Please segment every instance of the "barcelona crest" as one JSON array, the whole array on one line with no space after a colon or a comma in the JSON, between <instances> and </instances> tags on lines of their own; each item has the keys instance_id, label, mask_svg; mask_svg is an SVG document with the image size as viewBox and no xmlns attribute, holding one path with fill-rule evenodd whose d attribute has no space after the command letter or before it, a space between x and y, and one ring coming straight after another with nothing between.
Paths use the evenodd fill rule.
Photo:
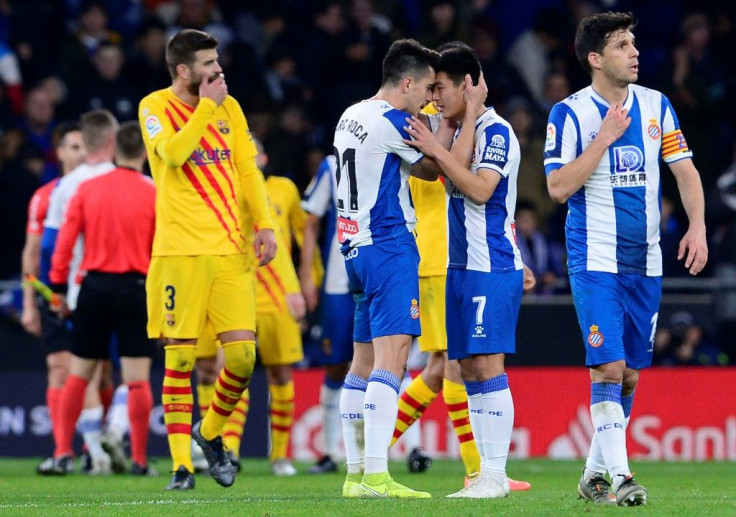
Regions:
<instances>
[{"instance_id":1,"label":"barcelona crest","mask_svg":"<svg viewBox=\"0 0 736 517\"><path fill-rule=\"evenodd\" d=\"M228 134L230 131L229 125L227 120L218 120L216 121L219 132L223 134Z\"/></svg>"}]
</instances>

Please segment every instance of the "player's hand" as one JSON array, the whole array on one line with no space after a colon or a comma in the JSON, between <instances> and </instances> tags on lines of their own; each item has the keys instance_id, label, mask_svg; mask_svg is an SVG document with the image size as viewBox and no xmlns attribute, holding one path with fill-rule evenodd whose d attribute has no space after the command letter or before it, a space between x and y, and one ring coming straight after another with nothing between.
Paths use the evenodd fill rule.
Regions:
<instances>
[{"instance_id":1,"label":"player's hand","mask_svg":"<svg viewBox=\"0 0 736 517\"><path fill-rule=\"evenodd\" d=\"M22 313L20 322L24 329L30 334L37 337L41 337L41 326L40 313L36 304L31 306L24 306Z\"/></svg>"},{"instance_id":2,"label":"player's hand","mask_svg":"<svg viewBox=\"0 0 736 517\"><path fill-rule=\"evenodd\" d=\"M407 124L403 129L414 139L404 139L405 143L419 149L426 156L430 158L434 158L442 147L430 129L426 126L415 116L405 118Z\"/></svg>"},{"instance_id":3,"label":"player's hand","mask_svg":"<svg viewBox=\"0 0 736 517\"><path fill-rule=\"evenodd\" d=\"M524 292L528 292L532 291L535 287L537 282L534 274L528 266L524 265L523 268L523 288Z\"/></svg>"},{"instance_id":4,"label":"player's hand","mask_svg":"<svg viewBox=\"0 0 736 517\"><path fill-rule=\"evenodd\" d=\"M268 264L274 257L276 253L277 247L274 231L271 229L261 229L256 234L254 244L256 255L259 261L258 265L261 266Z\"/></svg>"},{"instance_id":5,"label":"player's hand","mask_svg":"<svg viewBox=\"0 0 736 517\"><path fill-rule=\"evenodd\" d=\"M463 94L466 105L466 110L475 114L484 104L487 97L488 90L487 85L484 79L483 72L481 71L477 85L473 85L472 80L469 74L465 74L465 90Z\"/></svg>"},{"instance_id":6,"label":"player's hand","mask_svg":"<svg viewBox=\"0 0 736 517\"><path fill-rule=\"evenodd\" d=\"M199 88L199 98L208 98L214 101L219 106L222 104L228 93L227 86L225 81L224 74L220 73L215 76L204 77Z\"/></svg>"},{"instance_id":7,"label":"player's hand","mask_svg":"<svg viewBox=\"0 0 736 517\"><path fill-rule=\"evenodd\" d=\"M622 103L612 103L608 110L595 139L602 138L608 147L621 137L628 128L631 122L631 118L629 115L628 109L624 109Z\"/></svg>"},{"instance_id":8,"label":"player's hand","mask_svg":"<svg viewBox=\"0 0 736 517\"><path fill-rule=\"evenodd\" d=\"M66 295L57 292L52 302L49 303L50 310L56 314L59 318L63 318L69 315L71 311L70 310L67 304Z\"/></svg>"},{"instance_id":9,"label":"player's hand","mask_svg":"<svg viewBox=\"0 0 736 517\"><path fill-rule=\"evenodd\" d=\"M707 241L704 227L699 228L691 226L680 242L677 259L680 260L685 259L684 265L690 274L694 276L701 272L707 263L708 255Z\"/></svg>"},{"instance_id":10,"label":"player's hand","mask_svg":"<svg viewBox=\"0 0 736 517\"><path fill-rule=\"evenodd\" d=\"M292 317L297 321L301 320L305 316L306 312L306 305L305 300L302 293L292 293L286 295L286 304Z\"/></svg>"},{"instance_id":11,"label":"player's hand","mask_svg":"<svg viewBox=\"0 0 736 517\"><path fill-rule=\"evenodd\" d=\"M306 305L306 309L310 312L314 312L318 306L319 300L319 295L318 290L311 278L311 271L309 274L310 278L305 279L300 277L300 285L303 297Z\"/></svg>"}]
</instances>

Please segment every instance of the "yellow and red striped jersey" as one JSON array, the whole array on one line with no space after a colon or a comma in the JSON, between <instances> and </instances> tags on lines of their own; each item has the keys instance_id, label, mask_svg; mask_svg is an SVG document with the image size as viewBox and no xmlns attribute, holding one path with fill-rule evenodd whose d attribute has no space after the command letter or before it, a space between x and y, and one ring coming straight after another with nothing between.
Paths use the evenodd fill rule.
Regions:
<instances>
[{"instance_id":1,"label":"yellow and red striped jersey","mask_svg":"<svg viewBox=\"0 0 736 517\"><path fill-rule=\"evenodd\" d=\"M245 252L244 228L240 213L241 206L247 199L247 207L260 227L272 227L262 175L255 166L256 148L250 135L245 117L237 101L229 95L219 107L211 99L201 98L196 108L185 103L175 95L171 87L151 93L142 100L139 106L139 117L152 175L156 185L156 231L153 247L153 256L214 254L223 255Z\"/></svg>"}]
</instances>

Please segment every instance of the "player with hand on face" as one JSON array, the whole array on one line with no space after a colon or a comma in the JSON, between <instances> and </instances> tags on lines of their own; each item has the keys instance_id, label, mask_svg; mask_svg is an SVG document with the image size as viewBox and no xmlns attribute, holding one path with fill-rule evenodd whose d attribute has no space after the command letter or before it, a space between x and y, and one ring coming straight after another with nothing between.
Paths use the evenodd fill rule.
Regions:
<instances>
[{"instance_id":1,"label":"player with hand on face","mask_svg":"<svg viewBox=\"0 0 736 517\"><path fill-rule=\"evenodd\" d=\"M510 490L506 467L513 424L514 406L504 368L505 354L515 352L515 330L523 289L533 287L534 279L523 265L513 234L513 217L516 200L516 182L520 156L518 142L508 122L498 116L493 108L470 102L466 94L481 77L480 63L471 48L459 46L443 51L437 70L435 103L443 117L459 124L450 151L416 118L408 119L407 131L415 140L406 140L438 163L447 179L445 184L448 194L449 254L446 289L447 357L459 360L461 375L467 391L471 428L481 457L480 472L465 488L449 497L487 498L505 497Z\"/></svg>"},{"instance_id":2,"label":"player with hand on face","mask_svg":"<svg viewBox=\"0 0 736 517\"><path fill-rule=\"evenodd\" d=\"M227 86L218 61L217 40L205 32L184 28L167 43L166 58L173 86L151 93L140 102L139 115L153 178L156 184L156 227L151 264L146 283L150 338L166 338L163 404L173 462L174 477L166 489L187 490L194 487L190 445L190 435L202 447L214 479L223 486L233 485L235 472L224 450L220 432L249 382L255 361L255 319L253 271L244 233L252 230L244 225L240 211L246 205L259 229L253 240L260 265L270 262L276 252L276 242L262 175L255 162L257 151L250 136L245 116L236 100L227 95ZM197 338L203 335L206 321L211 324L221 343L225 356L225 364L215 385L215 397L201 422L191 426L193 397L190 378L196 355Z\"/></svg>"},{"instance_id":3,"label":"player with hand on face","mask_svg":"<svg viewBox=\"0 0 736 517\"><path fill-rule=\"evenodd\" d=\"M640 370L651 364L661 293L662 256L659 244L661 180L658 160L663 159L675 176L690 226L680 243L678 257L693 276L702 271L708 257L704 219L704 197L701 182L676 115L668 99L659 92L636 85L639 69L639 54L632 31L636 21L631 13L605 13L589 16L578 23L574 46L579 63L591 74L592 84L553 106L549 116L544 160L549 193L555 201L568 204L566 235L570 283L585 347L591 382L591 415L595 433L577 491L580 498L599 504L638 505L647 503L648 491L635 480L629 468L625 435ZM604 478L607 470L611 483Z\"/></svg>"}]
</instances>

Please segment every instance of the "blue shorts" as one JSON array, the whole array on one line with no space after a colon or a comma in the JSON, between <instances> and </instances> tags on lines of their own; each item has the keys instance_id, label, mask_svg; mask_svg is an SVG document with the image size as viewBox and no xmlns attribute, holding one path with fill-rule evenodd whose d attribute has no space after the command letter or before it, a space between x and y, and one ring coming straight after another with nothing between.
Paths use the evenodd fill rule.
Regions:
<instances>
[{"instance_id":1,"label":"blue shorts","mask_svg":"<svg viewBox=\"0 0 736 517\"><path fill-rule=\"evenodd\" d=\"M635 370L651 366L654 339L661 296L661 277L651 277L634 274L617 274L602 272L581 271L570 275L570 280L573 298L586 350L586 366L590 367L622 360L626 360L626 366Z\"/></svg>"},{"instance_id":2,"label":"blue shorts","mask_svg":"<svg viewBox=\"0 0 736 517\"><path fill-rule=\"evenodd\" d=\"M507 354L515 352L515 342L516 328L523 290L523 270L518 270L502 273L493 273L456 269L448 269L446 289L446 316L448 355L449 359L462 359L475 355L482 355L502 353Z\"/></svg>"},{"instance_id":3,"label":"blue shorts","mask_svg":"<svg viewBox=\"0 0 736 517\"><path fill-rule=\"evenodd\" d=\"M354 326L354 341L367 343L380 336L401 335L420 336L418 270L419 257L414 236L408 231L373 244L349 249L346 253L345 262L351 291L356 303Z\"/></svg>"},{"instance_id":4,"label":"blue shorts","mask_svg":"<svg viewBox=\"0 0 736 517\"><path fill-rule=\"evenodd\" d=\"M355 304L352 294L329 294L323 293L321 304L322 341L321 346L327 364L337 364L349 362L353 355L353 324L355 312Z\"/></svg>"}]
</instances>

